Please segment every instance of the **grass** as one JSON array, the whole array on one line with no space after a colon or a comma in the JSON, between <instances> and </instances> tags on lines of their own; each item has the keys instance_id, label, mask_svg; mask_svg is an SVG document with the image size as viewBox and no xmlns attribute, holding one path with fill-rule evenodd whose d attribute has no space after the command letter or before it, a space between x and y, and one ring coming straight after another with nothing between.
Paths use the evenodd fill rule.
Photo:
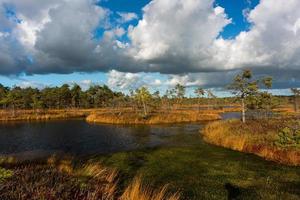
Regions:
<instances>
[{"instance_id":1,"label":"grass","mask_svg":"<svg viewBox=\"0 0 300 200\"><path fill-rule=\"evenodd\" d=\"M132 108L117 108L119 109L112 108L90 109L63 109L59 110L57 109L35 110L15 110L14 112L11 110L0 110L0 122L15 121L41 121L62 119L81 118L86 118L88 122L97 123L122 124L160 124L177 123L192 122L214 120L220 119L220 113L235 111L240 109L238 108L227 108L211 110L202 110L198 111L192 107L188 108L183 107L176 110L165 111L167 110L159 110L152 112L148 115L144 116L138 112L133 111Z\"/></svg>"},{"instance_id":2,"label":"grass","mask_svg":"<svg viewBox=\"0 0 300 200\"><path fill-rule=\"evenodd\" d=\"M61 110L16 110L15 112L8 110L0 110L0 122L13 121L37 121L54 120L61 119L80 118L85 117L92 111L87 109L86 110L82 109L63 109Z\"/></svg>"},{"instance_id":3,"label":"grass","mask_svg":"<svg viewBox=\"0 0 300 200\"><path fill-rule=\"evenodd\" d=\"M53 199L66 200L70 199L77 200L100 200L98 199L112 200L116 199L123 200L177 200L181 197L178 193L174 194L169 194L167 186L155 189L152 188L143 183L143 179L140 177L135 178L127 187L123 188L120 186L118 178L118 173L116 170L105 167L98 163L89 163L78 166L75 166L71 160L56 160L50 157L47 164L43 163L21 163L7 166L11 170L0 169L0 175L4 174L8 174L2 181L0 187L0 199L14 199L23 200L31 199L35 200L42 199Z\"/></svg>"},{"instance_id":4,"label":"grass","mask_svg":"<svg viewBox=\"0 0 300 200\"><path fill-rule=\"evenodd\" d=\"M209 110L200 112L196 110L176 110L172 111L161 111L153 112L146 116L141 115L141 114L130 111L115 113L117 112L109 112L95 113L88 116L86 120L91 123L96 123L119 124L162 124L177 123L196 122L203 121L216 120L221 118L219 114L221 111L217 111Z\"/></svg>"},{"instance_id":5,"label":"grass","mask_svg":"<svg viewBox=\"0 0 300 200\"><path fill-rule=\"evenodd\" d=\"M299 120L291 118L286 119L280 119L262 120L258 121L254 120L249 121L245 124L237 120L219 121L208 124L204 129L203 134L205 141L217 145L244 152L253 153L266 159L289 165L300 165L300 125Z\"/></svg>"},{"instance_id":6,"label":"grass","mask_svg":"<svg viewBox=\"0 0 300 200\"><path fill-rule=\"evenodd\" d=\"M148 149L138 151L122 152L104 156L97 156L92 159L74 161L49 159L47 165L40 163L19 164L2 166L14 172L13 176L5 180L0 186L0 199L19 199L12 197L21 196L25 199L31 195L29 199L109 199L132 200L141 200L210 199L226 200L230 197L237 199L298 199L300 192L299 182L300 174L300 168L277 165L271 162L267 162L257 157L204 144L200 146L195 144L187 147L175 147ZM188 140L193 140L197 137L192 137Z\"/></svg>"},{"instance_id":7,"label":"grass","mask_svg":"<svg viewBox=\"0 0 300 200\"><path fill-rule=\"evenodd\" d=\"M118 153L103 157L96 158L106 165L118 168L125 182L138 174L142 174L145 180L151 187L168 185L171 192L181 192L183 199L226 199L230 196L236 199L298 199L300 192L299 182L300 174L300 169L276 165L270 162L266 162L256 157L249 155L244 155L240 153L222 149L218 147L212 147L208 145L204 148L197 145L189 147L176 147L162 148L140 151Z\"/></svg>"}]
</instances>

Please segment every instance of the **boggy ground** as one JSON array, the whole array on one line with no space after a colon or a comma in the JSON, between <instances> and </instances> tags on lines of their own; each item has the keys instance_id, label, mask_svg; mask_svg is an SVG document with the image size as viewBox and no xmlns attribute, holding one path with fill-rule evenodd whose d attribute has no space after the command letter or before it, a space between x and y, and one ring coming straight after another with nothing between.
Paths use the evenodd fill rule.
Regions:
<instances>
[{"instance_id":1,"label":"boggy ground","mask_svg":"<svg viewBox=\"0 0 300 200\"><path fill-rule=\"evenodd\" d=\"M243 155L242 153L226 150L208 145L203 148L196 145L189 146L148 149L137 151L116 153L109 155L100 155L74 162L70 168L70 161L64 161L55 166L36 164L26 164L14 166L1 166L9 170L0 185L0 199L19 199L14 195L20 195L25 199L30 195L35 194L30 199L42 199L40 198L53 199L117 199L134 200L166 200L181 199L185 200L214 199L218 200L227 199L292 199L299 199L300 193L299 181L300 175L300 168L283 166L268 162L251 155ZM184 140L195 140L192 136Z\"/></svg>"},{"instance_id":2,"label":"boggy ground","mask_svg":"<svg viewBox=\"0 0 300 200\"><path fill-rule=\"evenodd\" d=\"M132 179L132 182L125 187L121 184L117 170L105 167L98 163L74 164L73 160L57 160L53 157L46 162L37 161L28 163L16 163L4 164L6 169L0 167L0 199L7 200L38 200L43 199L52 200L97 200L101 199L106 200L179 200L180 196L179 193L171 194L166 186L154 189L144 184L140 176Z\"/></svg>"},{"instance_id":3,"label":"boggy ground","mask_svg":"<svg viewBox=\"0 0 300 200\"><path fill-rule=\"evenodd\" d=\"M205 141L210 143L246 153L253 153L266 159L289 165L300 166L300 119L296 117L285 118L264 120L249 120L244 124L239 120L231 120L214 122L207 125L202 132Z\"/></svg>"}]
</instances>

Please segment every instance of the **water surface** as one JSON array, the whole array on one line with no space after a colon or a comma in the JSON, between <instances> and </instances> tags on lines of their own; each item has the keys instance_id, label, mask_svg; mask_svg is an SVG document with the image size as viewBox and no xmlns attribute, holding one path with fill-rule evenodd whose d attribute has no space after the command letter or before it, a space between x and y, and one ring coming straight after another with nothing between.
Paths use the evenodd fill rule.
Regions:
<instances>
[{"instance_id":1,"label":"water surface","mask_svg":"<svg viewBox=\"0 0 300 200\"><path fill-rule=\"evenodd\" d=\"M0 155L29 155L61 153L72 155L78 155L101 154L125 151L143 148L153 147L172 144L170 137L174 135L187 134L197 134L201 126L200 124L183 124L167 126L132 126L112 125L90 124L82 120L65 120L63 121L35 122L31 123L24 122L10 123L4 123L0 124Z\"/></svg>"}]
</instances>

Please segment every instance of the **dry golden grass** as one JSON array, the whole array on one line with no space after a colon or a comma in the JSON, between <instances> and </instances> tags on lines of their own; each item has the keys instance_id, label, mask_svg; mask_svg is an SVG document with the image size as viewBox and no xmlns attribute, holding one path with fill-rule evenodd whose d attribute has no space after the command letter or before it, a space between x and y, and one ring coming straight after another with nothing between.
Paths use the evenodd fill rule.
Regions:
<instances>
[{"instance_id":1,"label":"dry golden grass","mask_svg":"<svg viewBox=\"0 0 300 200\"><path fill-rule=\"evenodd\" d=\"M157 190L154 190L142 184L142 179L139 177L133 180L132 184L128 186L120 198L120 200L178 200L180 199L180 195L178 194L169 195L167 192L167 186L165 186Z\"/></svg>"},{"instance_id":2,"label":"dry golden grass","mask_svg":"<svg viewBox=\"0 0 300 200\"><path fill-rule=\"evenodd\" d=\"M17 110L13 112L14 111L8 110L0 110L0 121L37 121L50 120L61 119L78 118L87 116L91 111L92 110L85 109L87 110L81 109L65 109L63 110Z\"/></svg>"},{"instance_id":3,"label":"dry golden grass","mask_svg":"<svg viewBox=\"0 0 300 200\"><path fill-rule=\"evenodd\" d=\"M18 199L22 200L33 199L57 199L68 200L66 199L80 200L84 199L89 200L96 200L100 199L111 200L180 200L180 193L170 194L166 185L157 189L154 189L144 184L140 176L136 178L125 188L121 187L119 183L117 170L108 168L98 163L89 162L79 167L80 166L75 167L71 159L60 159L54 156L48 159L45 164L40 163L24 164L12 168L13 172L12 176L3 182L1 182L0 189L0 199Z\"/></svg>"},{"instance_id":4,"label":"dry golden grass","mask_svg":"<svg viewBox=\"0 0 300 200\"><path fill-rule=\"evenodd\" d=\"M160 112L155 112L151 113L146 117L132 111L120 112L97 112L88 116L86 120L91 123L98 123L119 124L160 124L175 123L194 122L203 121L216 120L221 118L218 111L204 111L200 112L193 110L188 111L184 110L176 110L167 112L164 111Z\"/></svg>"},{"instance_id":5,"label":"dry golden grass","mask_svg":"<svg viewBox=\"0 0 300 200\"><path fill-rule=\"evenodd\" d=\"M212 109L198 110L194 108L197 105L193 105L190 107L177 107L177 109L169 110L158 110L150 114L146 117L144 117L139 114L131 108L111 108L89 109L56 109L34 110L0 110L0 122L11 121L42 121L63 119L78 118L83 118L87 117L88 122L108 123L119 124L148 124L171 123L192 122L201 121L221 119L219 114L226 112L231 112L240 111L240 107L233 107L218 109Z\"/></svg>"},{"instance_id":6,"label":"dry golden grass","mask_svg":"<svg viewBox=\"0 0 300 200\"><path fill-rule=\"evenodd\" d=\"M300 150L293 148L283 148L275 144L279 130L283 127L285 123L289 122L281 119L282 120L256 121L251 121L245 124L244 124L238 120L221 121L213 122L209 124L204 128L202 133L203 137L206 142L239 151L244 152L252 153L262 157L266 159L289 165L298 166L300 165Z\"/></svg>"}]
</instances>

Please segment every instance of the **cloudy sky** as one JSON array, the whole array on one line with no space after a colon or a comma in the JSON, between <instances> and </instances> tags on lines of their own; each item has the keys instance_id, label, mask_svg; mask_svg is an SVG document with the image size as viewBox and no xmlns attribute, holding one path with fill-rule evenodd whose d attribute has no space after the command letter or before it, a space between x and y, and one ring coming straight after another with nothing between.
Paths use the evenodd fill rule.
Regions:
<instances>
[{"instance_id":1,"label":"cloudy sky","mask_svg":"<svg viewBox=\"0 0 300 200\"><path fill-rule=\"evenodd\" d=\"M191 88L199 86L206 88L211 88L223 95L222 87L226 86L235 74L246 68L254 71L257 76L270 75L274 77L274 89L277 93L286 94L289 87L300 87L300 0L170 0L34 0L0 0L0 83L9 86L15 85L41 87L59 85L63 83L77 83L86 88L92 83L106 84L115 89L123 91L128 89L146 85L154 90L163 90L179 83Z\"/></svg>"}]
</instances>

